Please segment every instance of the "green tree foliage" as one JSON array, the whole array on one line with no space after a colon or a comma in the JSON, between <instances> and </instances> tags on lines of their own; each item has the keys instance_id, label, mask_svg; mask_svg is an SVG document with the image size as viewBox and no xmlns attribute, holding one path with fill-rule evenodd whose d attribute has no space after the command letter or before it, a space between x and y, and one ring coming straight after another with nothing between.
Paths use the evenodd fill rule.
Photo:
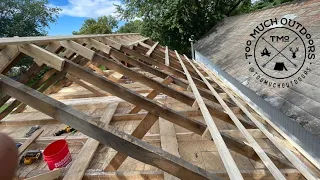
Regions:
<instances>
[{"instance_id":1,"label":"green tree foliage","mask_svg":"<svg viewBox=\"0 0 320 180\"><path fill-rule=\"evenodd\" d=\"M40 36L48 34L45 30L49 25L49 23L55 22L58 14L60 10L59 8L51 7L48 6L48 0L0 0L0 37L27 36Z\"/></svg>"},{"instance_id":2,"label":"green tree foliage","mask_svg":"<svg viewBox=\"0 0 320 180\"><path fill-rule=\"evenodd\" d=\"M48 24L56 22L57 16L60 10L59 8L51 7L47 4L49 4L48 0L0 0L0 37L9 37L18 36L22 37L27 36L40 36L47 35L46 28L50 26ZM16 66L21 67L29 67L33 62L32 58L28 57L25 57L20 60Z\"/></svg>"},{"instance_id":3,"label":"green tree foliage","mask_svg":"<svg viewBox=\"0 0 320 180\"><path fill-rule=\"evenodd\" d=\"M251 6L251 10L253 10L251 11L259 9L268 8L278 5L283 4L281 3L291 2L295 0L260 0L256 2Z\"/></svg>"},{"instance_id":4,"label":"green tree foliage","mask_svg":"<svg viewBox=\"0 0 320 180\"><path fill-rule=\"evenodd\" d=\"M200 38L218 22L225 17L226 13L236 5L240 0L162 0L152 1L130 0L126 0L123 5L117 6L117 10L123 19L129 20L137 17L143 19L142 34L169 46L174 49L187 53L190 46L188 40L192 34L196 39Z\"/></svg>"},{"instance_id":5,"label":"green tree foliage","mask_svg":"<svg viewBox=\"0 0 320 180\"><path fill-rule=\"evenodd\" d=\"M222 19L227 16L250 12L254 10L287 2L293 0L261 0L254 4L251 3L251 0L159 0L155 1L139 0L125 0L123 5L117 5L117 11L122 19L129 20L136 18L141 18L143 21L141 29L142 35L149 37L161 43L169 46L173 49L179 50L180 52L189 54L189 49L190 45L188 40L193 34L196 40L199 39Z\"/></svg>"},{"instance_id":6,"label":"green tree foliage","mask_svg":"<svg viewBox=\"0 0 320 180\"><path fill-rule=\"evenodd\" d=\"M82 25L82 26L78 32L76 31L73 32L74 35L83 34L108 34L112 33L112 29L117 27L118 22L117 22L116 18L110 15L108 16L102 16L100 17L96 20L91 18L84 21L84 22Z\"/></svg>"},{"instance_id":7,"label":"green tree foliage","mask_svg":"<svg viewBox=\"0 0 320 180\"><path fill-rule=\"evenodd\" d=\"M141 31L142 25L142 21L140 20L134 20L136 21L131 21L120 27L118 31L116 32L121 33L140 33Z\"/></svg>"}]
</instances>

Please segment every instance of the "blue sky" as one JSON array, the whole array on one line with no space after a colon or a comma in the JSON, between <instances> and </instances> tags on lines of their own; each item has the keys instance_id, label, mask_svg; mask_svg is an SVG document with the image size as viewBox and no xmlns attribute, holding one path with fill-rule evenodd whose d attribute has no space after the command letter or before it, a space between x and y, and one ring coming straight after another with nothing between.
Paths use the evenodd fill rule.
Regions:
<instances>
[{"instance_id":1,"label":"blue sky","mask_svg":"<svg viewBox=\"0 0 320 180\"><path fill-rule=\"evenodd\" d=\"M47 29L48 35L52 36L59 35L71 35L73 31L78 31L84 21L89 18L96 18L100 16L107 15L115 15L115 9L114 4L121 4L121 0L49 0L51 6L60 7L62 10L59 15L57 22L50 24L50 28ZM126 22L119 21L118 27L122 26Z\"/></svg>"}]
</instances>

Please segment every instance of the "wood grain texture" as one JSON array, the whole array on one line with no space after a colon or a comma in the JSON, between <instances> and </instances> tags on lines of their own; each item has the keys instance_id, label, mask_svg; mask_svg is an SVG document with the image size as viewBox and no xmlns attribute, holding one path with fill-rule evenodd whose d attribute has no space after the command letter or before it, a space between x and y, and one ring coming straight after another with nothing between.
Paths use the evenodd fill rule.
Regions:
<instances>
[{"instance_id":1,"label":"wood grain texture","mask_svg":"<svg viewBox=\"0 0 320 180\"><path fill-rule=\"evenodd\" d=\"M94 154L100 143L100 142L92 138L89 138L84 145L81 150L76 159L73 161L71 166L68 170L63 179L66 180L81 180ZM117 108L119 103L109 103L105 111L100 119L100 123L101 121L105 127L100 127L103 129L107 126L108 126Z\"/></svg>"},{"instance_id":2,"label":"wood grain texture","mask_svg":"<svg viewBox=\"0 0 320 180\"><path fill-rule=\"evenodd\" d=\"M234 180L237 179L243 179L243 178L236 164L223 139L206 106L196 86L193 81L189 72L185 66L183 61L182 61L180 56L177 51L175 51L178 58L181 64L188 79L190 85L198 104L210 132L211 136L213 139L218 150L220 156L225 168L227 171L229 175L230 179Z\"/></svg>"},{"instance_id":3,"label":"wood grain texture","mask_svg":"<svg viewBox=\"0 0 320 180\"><path fill-rule=\"evenodd\" d=\"M279 170L271 160L266 154L259 144L256 141L242 124L237 117L232 111L229 107L215 90L205 77L203 75L186 56L184 56L187 61L195 70L206 84L211 91L212 93L217 99L221 105L233 121L238 129L250 144L252 148L253 148L260 158L264 164L275 178L281 180L285 180L285 178L281 173Z\"/></svg>"},{"instance_id":4,"label":"wood grain texture","mask_svg":"<svg viewBox=\"0 0 320 180\"><path fill-rule=\"evenodd\" d=\"M142 162L146 163L159 168L182 179L192 178L193 179L216 179L217 177L212 173L195 166L184 160L151 145L129 135L110 126L104 129L97 126L91 117L68 106L62 103L44 95L30 88L3 75L0 75L1 81L1 91L14 97L36 109L76 129L90 137L95 139L104 144L122 153L125 153L133 158L137 159Z\"/></svg>"}]
</instances>

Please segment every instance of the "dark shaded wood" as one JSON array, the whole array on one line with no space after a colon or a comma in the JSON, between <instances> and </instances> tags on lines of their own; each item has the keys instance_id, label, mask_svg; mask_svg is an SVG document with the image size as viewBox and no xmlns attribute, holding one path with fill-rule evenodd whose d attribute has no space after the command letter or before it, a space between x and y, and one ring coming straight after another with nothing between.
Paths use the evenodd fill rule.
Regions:
<instances>
[{"instance_id":1,"label":"dark shaded wood","mask_svg":"<svg viewBox=\"0 0 320 180\"><path fill-rule=\"evenodd\" d=\"M54 118L59 120L63 123L75 128L90 137L114 149L140 161L159 168L182 179L219 179L214 174L199 167L195 166L184 160L142 141L127 134L111 126L105 127L105 129L101 128L103 124L99 124L91 119L91 117L64 104L40 93L3 75L0 75L1 81L1 91L10 95L38 110ZM71 62L67 62L66 65L70 63Z\"/></svg>"},{"instance_id":2,"label":"dark shaded wood","mask_svg":"<svg viewBox=\"0 0 320 180\"><path fill-rule=\"evenodd\" d=\"M32 86L33 89L38 89L39 92L43 92L49 87L54 84L65 76L65 74L64 72L60 72L54 76L52 76L43 84L37 84L37 83ZM16 100L14 100L0 115L0 119L2 119L12 112L17 106L18 108L17 110L21 111L22 110L27 106L26 104L22 104L20 101Z\"/></svg>"},{"instance_id":3,"label":"dark shaded wood","mask_svg":"<svg viewBox=\"0 0 320 180\"><path fill-rule=\"evenodd\" d=\"M154 115L150 113L148 113L134 130L131 135L139 139L142 139L144 136L158 119L159 117ZM127 155L119 152L117 152L110 162L106 167L103 167L104 171L114 171L118 170L127 157Z\"/></svg>"},{"instance_id":4,"label":"dark shaded wood","mask_svg":"<svg viewBox=\"0 0 320 180\"><path fill-rule=\"evenodd\" d=\"M135 92L121 86L101 76L89 71L82 67L66 59L64 72L65 71L74 76L82 79L92 84L101 89L121 98L133 104L138 105L144 109L157 116L159 116L172 122L189 130L198 134L202 134L206 127L203 123L189 118L166 107L160 106L153 101L150 100Z\"/></svg>"},{"instance_id":5,"label":"dark shaded wood","mask_svg":"<svg viewBox=\"0 0 320 180\"><path fill-rule=\"evenodd\" d=\"M190 106L194 105L195 99L195 98L178 91L168 86L164 85L163 84L135 71L128 68L121 64L111 60L101 55L96 53L94 57L92 59L93 61L105 66L108 68L116 71L131 78L133 80L138 81L146 85L147 85L157 91L165 94ZM215 104L217 105L213 106L208 103L206 103L207 106L212 116L216 117L231 124L235 124L234 123L227 114L222 111L221 111L214 106L220 106L220 104ZM122 59L126 58L128 59L130 58L121 53L114 50L110 51L111 53L110 57L111 56L117 56L117 58ZM241 119L244 124L244 126L248 128L253 128L254 126L249 122L245 121ZM116 52L114 53L111 52Z\"/></svg>"},{"instance_id":6,"label":"dark shaded wood","mask_svg":"<svg viewBox=\"0 0 320 180\"><path fill-rule=\"evenodd\" d=\"M143 62L151 64L160 68L176 76L184 79L185 81L186 79L186 77L184 73L180 70L175 69L170 66L167 66L163 63L156 61L153 59L137 52L126 47L122 46L120 50L120 51L125 53L131 56L133 56L137 58L142 60ZM197 85L199 87L207 89L207 87L204 82L197 78L193 77L193 79ZM143 68L136 65L134 65L140 68ZM188 83L186 82L185 83L188 87Z\"/></svg>"},{"instance_id":7,"label":"dark shaded wood","mask_svg":"<svg viewBox=\"0 0 320 180\"><path fill-rule=\"evenodd\" d=\"M246 157L255 161L263 163L259 157L251 146L249 146L242 141L237 140L237 139L230 136L222 132L221 133L222 137L226 144L228 148L229 149L238 153ZM283 160L267 152L265 152L268 156L278 168L294 168L292 164L285 160Z\"/></svg>"}]
</instances>

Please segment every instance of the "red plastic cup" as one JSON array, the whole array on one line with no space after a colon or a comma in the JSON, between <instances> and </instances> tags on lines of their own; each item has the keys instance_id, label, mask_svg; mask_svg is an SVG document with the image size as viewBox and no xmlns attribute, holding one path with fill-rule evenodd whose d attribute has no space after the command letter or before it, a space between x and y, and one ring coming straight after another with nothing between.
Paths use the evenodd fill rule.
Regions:
<instances>
[{"instance_id":1,"label":"red plastic cup","mask_svg":"<svg viewBox=\"0 0 320 180\"><path fill-rule=\"evenodd\" d=\"M63 140L58 140L52 143L48 146L45 149L43 153L44 157L44 159L47 163L48 166L50 170L53 170L55 168L66 167L72 160L71 155L68 148L68 144L67 144L66 140L62 139Z\"/></svg>"}]
</instances>

